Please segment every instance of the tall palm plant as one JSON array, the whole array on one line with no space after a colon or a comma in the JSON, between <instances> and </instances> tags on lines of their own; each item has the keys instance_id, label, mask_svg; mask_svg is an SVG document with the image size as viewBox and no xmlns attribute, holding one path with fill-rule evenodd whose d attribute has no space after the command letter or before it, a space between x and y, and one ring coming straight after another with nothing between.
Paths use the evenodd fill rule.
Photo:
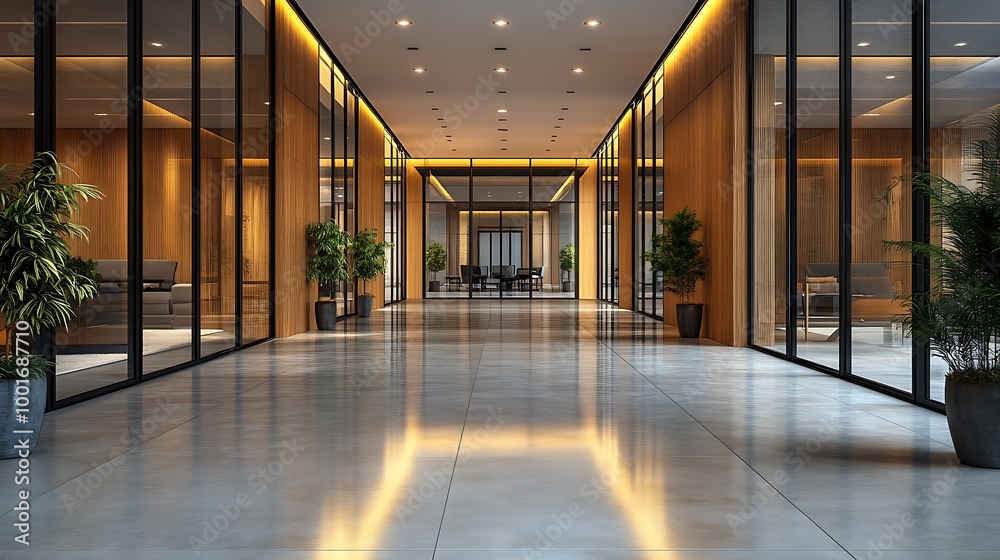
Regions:
<instances>
[{"instance_id":1,"label":"tall palm plant","mask_svg":"<svg viewBox=\"0 0 1000 560\"><path fill-rule=\"evenodd\" d=\"M0 310L6 335L6 342L0 365L0 378L13 378L16 370L15 328L26 327L33 335L45 328L68 324L74 315L74 307L79 301L97 295L97 284L86 268L88 263L71 257L67 239L87 239L88 232L86 228L71 221L82 200L103 198L101 192L91 185L62 183L65 168L52 153L39 153L30 164L19 173L9 164L0 168ZM40 357L32 356L30 370L32 376L42 376L47 365Z\"/></svg>"},{"instance_id":2,"label":"tall palm plant","mask_svg":"<svg viewBox=\"0 0 1000 560\"><path fill-rule=\"evenodd\" d=\"M1000 383L1000 280L1000 108L991 114L986 127L986 137L971 144L966 150L966 158L972 162L973 186L961 186L936 175L918 174L913 177L913 186L930 200L935 215L934 223L941 226L944 242L940 245L915 241L888 242L887 246L926 258L934 271L934 282L928 292L905 298L911 315L903 318L904 324L915 337L928 343L934 354L947 362L951 379L976 383Z\"/></svg>"}]
</instances>

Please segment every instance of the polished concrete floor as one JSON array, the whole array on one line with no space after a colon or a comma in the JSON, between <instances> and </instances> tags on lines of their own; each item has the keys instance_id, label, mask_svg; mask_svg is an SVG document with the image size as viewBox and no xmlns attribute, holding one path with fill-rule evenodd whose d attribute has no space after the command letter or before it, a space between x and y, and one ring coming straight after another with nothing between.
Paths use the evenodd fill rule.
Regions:
<instances>
[{"instance_id":1,"label":"polished concrete floor","mask_svg":"<svg viewBox=\"0 0 1000 560\"><path fill-rule=\"evenodd\" d=\"M0 486L3 534L0 554L10 559L399 559L478 560L505 559L693 559L995 559L1000 557L1000 533L995 513L1000 500L1000 471L956 467L944 416L752 351L663 337L662 324L594 302L414 301L344 323L336 333L312 333L270 343L121 392L50 414L30 466L30 548L15 542L16 464L6 460Z\"/></svg>"}]
</instances>

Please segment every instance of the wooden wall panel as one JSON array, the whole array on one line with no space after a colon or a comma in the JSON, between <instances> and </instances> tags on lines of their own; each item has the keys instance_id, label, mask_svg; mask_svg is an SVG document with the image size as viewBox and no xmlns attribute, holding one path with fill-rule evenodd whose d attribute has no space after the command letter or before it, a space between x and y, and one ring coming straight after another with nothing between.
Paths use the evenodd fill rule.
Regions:
<instances>
[{"instance_id":1,"label":"wooden wall panel","mask_svg":"<svg viewBox=\"0 0 1000 560\"><path fill-rule=\"evenodd\" d=\"M763 346L774 346L776 329L779 325L777 314L779 304L784 305L783 275L779 275L775 262L784 256L783 246L775 243L777 232L784 229L784 221L779 221L775 181L778 170L777 165L783 165L785 160L777 160L771 150L776 141L774 63L774 55L759 55L755 57L754 104L754 144L755 148L753 205L754 221L754 272L753 315L754 343Z\"/></svg>"},{"instance_id":2,"label":"wooden wall panel","mask_svg":"<svg viewBox=\"0 0 1000 560\"><path fill-rule=\"evenodd\" d=\"M746 130L744 34L745 5L737 0L710 0L665 63L665 105L664 134L666 181L675 188L665 188L665 213L668 217L685 206L696 212L704 227L700 234L709 264L706 277L694 299L706 303L702 335L727 345L744 345L746 341L746 181L744 167ZM675 309L676 297L665 293L665 323L676 325Z\"/></svg>"},{"instance_id":3,"label":"wooden wall panel","mask_svg":"<svg viewBox=\"0 0 1000 560\"><path fill-rule=\"evenodd\" d=\"M577 290L579 299L596 299L598 283L597 264L598 218L597 196L598 192L598 185L597 164L596 160L580 160L579 165L587 164L587 170L580 179L577 193L579 220L579 232L577 262L579 273L578 279L579 285Z\"/></svg>"},{"instance_id":4,"label":"wooden wall panel","mask_svg":"<svg viewBox=\"0 0 1000 560\"><path fill-rule=\"evenodd\" d=\"M71 240L68 245L73 256L97 259L126 259L128 255L128 182L128 135L125 129L105 130L98 143L88 140L85 134L93 131L81 129L58 129L56 137L56 152L61 161L74 170L79 178L63 177L67 181L79 181L97 186L105 195L104 199L83 204L76 222L90 228L90 240Z\"/></svg>"},{"instance_id":5,"label":"wooden wall panel","mask_svg":"<svg viewBox=\"0 0 1000 560\"><path fill-rule=\"evenodd\" d=\"M634 310L633 257L635 253L633 227L635 213L633 208L635 161L633 150L633 122L631 112L619 123L619 171L619 187L618 226L619 230L618 265L619 308Z\"/></svg>"},{"instance_id":6,"label":"wooden wall panel","mask_svg":"<svg viewBox=\"0 0 1000 560\"><path fill-rule=\"evenodd\" d=\"M277 2L278 17L276 23L277 94L276 103L279 124L276 136L275 235L275 303L276 337L286 337L308 331L316 325L311 304L317 299L318 288L305 282L305 270L307 254L306 225L319 219L319 172L318 65L318 44L284 0Z\"/></svg>"},{"instance_id":7,"label":"wooden wall panel","mask_svg":"<svg viewBox=\"0 0 1000 560\"><path fill-rule=\"evenodd\" d=\"M0 166L8 163L22 165L29 163L32 159L34 154L33 150L34 146L34 129L26 128L0 128Z\"/></svg>"},{"instance_id":8,"label":"wooden wall panel","mask_svg":"<svg viewBox=\"0 0 1000 560\"><path fill-rule=\"evenodd\" d=\"M736 50L736 21L743 9L738 0L708 0L685 34L678 41L672 53L664 63L664 101L665 121L670 121L690 103L727 68L732 65Z\"/></svg>"},{"instance_id":9,"label":"wooden wall panel","mask_svg":"<svg viewBox=\"0 0 1000 560\"><path fill-rule=\"evenodd\" d=\"M669 216L686 207L695 212L705 226L698 235L705 244L705 254L709 263L705 279L693 300L705 303L704 336L725 344L733 344L733 304L734 198L732 190L732 151L720 151L720 146L732 145L734 132L731 114L733 96L730 69L722 74L666 126L664 138L668 181L675 185L685 185L684 189L665 189L665 215ZM665 322L676 326L674 306L677 302L677 297L665 292Z\"/></svg>"},{"instance_id":10,"label":"wooden wall panel","mask_svg":"<svg viewBox=\"0 0 1000 560\"><path fill-rule=\"evenodd\" d=\"M145 129L143 136L143 200L144 258L173 260L178 262L175 283L192 283L192 277L191 146L191 127Z\"/></svg>"},{"instance_id":11,"label":"wooden wall panel","mask_svg":"<svg viewBox=\"0 0 1000 560\"><path fill-rule=\"evenodd\" d=\"M358 116L358 190L357 221L358 231L368 228L377 228L379 241L384 240L385 228L385 152L384 129L371 110L363 102L359 103L360 110ZM373 309L384 308L385 296L384 278L380 277L368 283L368 291L375 296ZM361 290L360 284L357 289Z\"/></svg>"},{"instance_id":12,"label":"wooden wall panel","mask_svg":"<svg viewBox=\"0 0 1000 560\"><path fill-rule=\"evenodd\" d=\"M424 295L422 280L424 263L423 233L424 223L423 206L424 202L422 177L413 164L408 162L406 169L406 232L405 231L407 280L406 297L410 299L422 299Z\"/></svg>"}]
</instances>

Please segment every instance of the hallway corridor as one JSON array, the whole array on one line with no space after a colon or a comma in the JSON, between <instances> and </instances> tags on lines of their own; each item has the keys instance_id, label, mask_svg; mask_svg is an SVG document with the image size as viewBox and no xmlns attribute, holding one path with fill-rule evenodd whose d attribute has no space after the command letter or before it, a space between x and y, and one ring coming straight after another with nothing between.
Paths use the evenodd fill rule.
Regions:
<instances>
[{"instance_id":1,"label":"hallway corridor","mask_svg":"<svg viewBox=\"0 0 1000 560\"><path fill-rule=\"evenodd\" d=\"M312 333L275 341L48 415L37 451L31 458L31 547L14 542L15 462L6 461L0 486L7 534L0 554L12 559L174 560L181 558L252 560L505 560L657 560L996 559L1000 543L993 512L1000 498L995 471L956 467L944 416L753 351L663 337L663 324L595 301L413 301L378 311L367 321L350 318L333 333Z\"/></svg>"}]
</instances>

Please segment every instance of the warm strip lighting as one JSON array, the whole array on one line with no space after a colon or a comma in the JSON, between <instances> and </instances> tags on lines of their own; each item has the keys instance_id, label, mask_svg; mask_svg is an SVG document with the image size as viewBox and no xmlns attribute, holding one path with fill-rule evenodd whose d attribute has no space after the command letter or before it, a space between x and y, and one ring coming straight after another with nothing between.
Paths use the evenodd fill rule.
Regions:
<instances>
[{"instance_id":1,"label":"warm strip lighting","mask_svg":"<svg viewBox=\"0 0 1000 560\"><path fill-rule=\"evenodd\" d=\"M870 117L879 116L881 115L878 113L864 113L862 116Z\"/></svg>"},{"instance_id":2,"label":"warm strip lighting","mask_svg":"<svg viewBox=\"0 0 1000 560\"><path fill-rule=\"evenodd\" d=\"M506 113L509 111L506 109L497 109L497 113Z\"/></svg>"},{"instance_id":3,"label":"warm strip lighting","mask_svg":"<svg viewBox=\"0 0 1000 560\"><path fill-rule=\"evenodd\" d=\"M574 175L570 175L563 184L557 191L549 202L553 203L557 202L566 195L569 188L575 177Z\"/></svg>"},{"instance_id":4,"label":"warm strip lighting","mask_svg":"<svg viewBox=\"0 0 1000 560\"><path fill-rule=\"evenodd\" d=\"M434 175L429 175L429 181L447 202L455 202L453 198L439 181Z\"/></svg>"}]
</instances>

